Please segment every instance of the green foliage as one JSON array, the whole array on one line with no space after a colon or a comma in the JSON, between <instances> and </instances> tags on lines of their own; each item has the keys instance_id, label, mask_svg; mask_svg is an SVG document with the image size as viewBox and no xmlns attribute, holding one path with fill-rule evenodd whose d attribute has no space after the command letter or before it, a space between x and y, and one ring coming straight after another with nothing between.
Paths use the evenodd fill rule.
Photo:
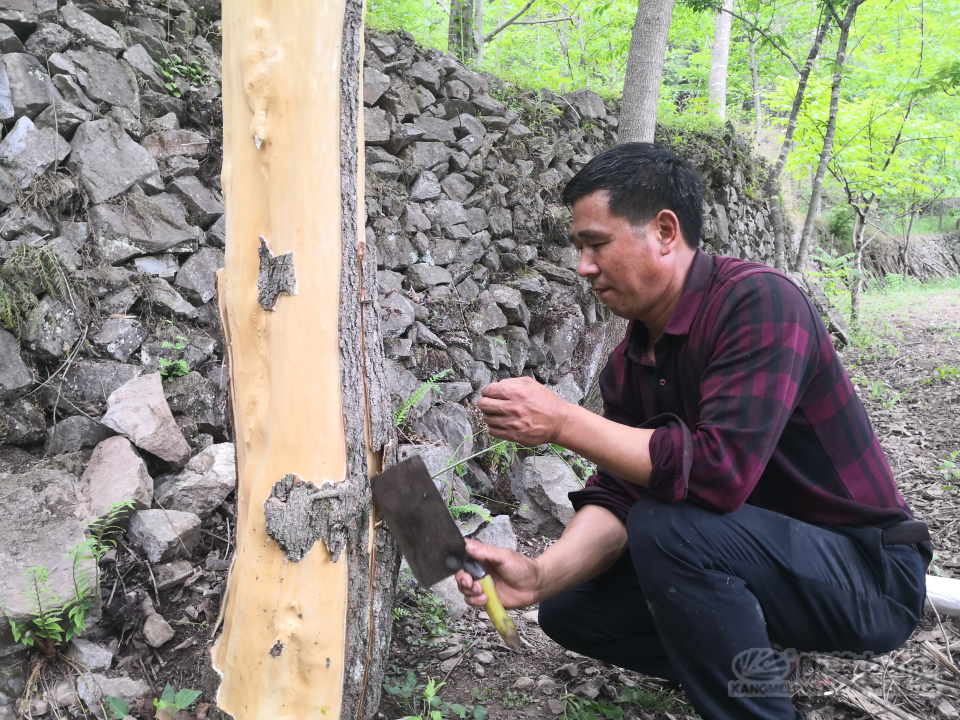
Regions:
<instances>
[{"instance_id":1,"label":"green foliage","mask_svg":"<svg viewBox=\"0 0 960 720\"><path fill-rule=\"evenodd\" d=\"M59 598L49 586L49 569L43 566L26 568L22 583L21 597L30 603L29 620L21 622L8 615L14 641L28 647L33 647L38 644L45 649L52 643L58 644L70 639L62 625L63 606Z\"/></svg>"},{"instance_id":2,"label":"green foliage","mask_svg":"<svg viewBox=\"0 0 960 720\"><path fill-rule=\"evenodd\" d=\"M442 395L437 384L439 380L454 372L452 368L448 368L436 373L418 387L397 411L394 417L394 421L397 426L403 425L410 410L417 405L424 396L431 390L435 390Z\"/></svg>"},{"instance_id":3,"label":"green foliage","mask_svg":"<svg viewBox=\"0 0 960 720\"><path fill-rule=\"evenodd\" d=\"M424 588L413 577L401 575L400 588L401 592L393 612L395 620L409 619L409 633L406 638L407 642L412 645L430 644L424 642L424 635L428 638L435 638L449 635L448 624L448 607L439 597L428 588ZM423 635L414 633L419 630Z\"/></svg>"},{"instance_id":4,"label":"green foliage","mask_svg":"<svg viewBox=\"0 0 960 720\"><path fill-rule=\"evenodd\" d=\"M172 54L152 64L161 76L165 87L174 97L180 98L181 94L175 76L183 77L193 89L209 84L212 80L202 65L196 60L186 61L177 54Z\"/></svg>"},{"instance_id":5,"label":"green foliage","mask_svg":"<svg viewBox=\"0 0 960 720\"><path fill-rule=\"evenodd\" d=\"M958 456L960 456L960 451L955 451L948 454L941 464L937 466L937 470L940 471L945 482L950 483L960 481L960 462L958 462ZM951 485L948 489L952 489Z\"/></svg>"},{"instance_id":6,"label":"green foliage","mask_svg":"<svg viewBox=\"0 0 960 720\"><path fill-rule=\"evenodd\" d=\"M160 717L160 711L164 709L171 709L171 715L180 710L186 710L198 699L202 692L198 690L182 689L176 692L172 685L167 684L164 689L159 699L154 699L154 704L156 711L156 716Z\"/></svg>"},{"instance_id":7,"label":"green foliage","mask_svg":"<svg viewBox=\"0 0 960 720\"><path fill-rule=\"evenodd\" d=\"M14 331L20 327L29 311L37 305L37 294L46 292L60 301L72 302L76 296L74 284L69 280L54 252L48 246L38 247L25 242L16 248L10 257L0 269L0 323L9 330Z\"/></svg>"},{"instance_id":8,"label":"green foliage","mask_svg":"<svg viewBox=\"0 0 960 720\"><path fill-rule=\"evenodd\" d=\"M125 701L117 697L105 695L103 698L107 705L106 709L110 716L110 720L122 720L130 714L131 708Z\"/></svg>"},{"instance_id":9,"label":"green foliage","mask_svg":"<svg viewBox=\"0 0 960 720\"><path fill-rule=\"evenodd\" d=\"M190 370L189 366L185 360L181 359L172 360L164 358L160 358L159 362L160 366L160 374L165 378L170 379L187 374ZM180 351L186 348L186 337L178 334L175 338L177 342L163 341L160 346L165 349L172 349Z\"/></svg>"},{"instance_id":10,"label":"green foliage","mask_svg":"<svg viewBox=\"0 0 960 720\"><path fill-rule=\"evenodd\" d=\"M393 697L412 714L412 720L439 720L457 718L461 720L485 720L488 711L481 706L467 706L443 701L438 693L445 683L437 683L433 677L429 678L426 684L418 683L415 673L409 670L400 683L387 676L384 676L383 688L387 695Z\"/></svg>"}]
</instances>

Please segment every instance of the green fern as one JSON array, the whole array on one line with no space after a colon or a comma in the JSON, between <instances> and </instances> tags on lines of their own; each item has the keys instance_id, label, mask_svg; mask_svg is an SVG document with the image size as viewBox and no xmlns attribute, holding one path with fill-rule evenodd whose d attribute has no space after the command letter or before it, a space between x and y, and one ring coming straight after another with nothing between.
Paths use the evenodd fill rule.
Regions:
<instances>
[{"instance_id":1,"label":"green fern","mask_svg":"<svg viewBox=\"0 0 960 720\"><path fill-rule=\"evenodd\" d=\"M431 390L436 390L442 394L438 387L437 382L453 372L451 367L436 373L418 387L404 403L394 416L395 425L400 426L405 422L407 415L412 408L417 405L424 396Z\"/></svg>"},{"instance_id":2,"label":"green fern","mask_svg":"<svg viewBox=\"0 0 960 720\"><path fill-rule=\"evenodd\" d=\"M491 522L493 518L489 511L482 506L475 504L467 504L465 505L449 505L448 509L453 517L459 519L460 515L465 514L475 514L482 518L485 522Z\"/></svg>"}]
</instances>

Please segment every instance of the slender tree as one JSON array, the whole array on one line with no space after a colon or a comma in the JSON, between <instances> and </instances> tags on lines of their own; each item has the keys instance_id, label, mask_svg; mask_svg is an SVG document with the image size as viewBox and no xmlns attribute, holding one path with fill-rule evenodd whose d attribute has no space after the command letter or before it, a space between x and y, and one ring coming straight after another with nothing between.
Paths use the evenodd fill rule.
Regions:
<instances>
[{"instance_id":1,"label":"slender tree","mask_svg":"<svg viewBox=\"0 0 960 720\"><path fill-rule=\"evenodd\" d=\"M711 109L715 111L721 119L726 119L726 98L728 65L731 35L733 0L724 0L722 8L717 14L715 20L715 28L708 85L708 96Z\"/></svg>"},{"instance_id":2,"label":"slender tree","mask_svg":"<svg viewBox=\"0 0 960 720\"><path fill-rule=\"evenodd\" d=\"M473 59L477 53L477 46L474 36L474 0L451 0L450 14L448 29L448 51L454 54L464 62Z\"/></svg>"},{"instance_id":3,"label":"slender tree","mask_svg":"<svg viewBox=\"0 0 960 720\"><path fill-rule=\"evenodd\" d=\"M343 720L369 720L376 712L389 645L398 556L392 538L371 509L369 480L391 456L392 425L385 388L376 285L376 252L364 247L361 70L363 0L231 0L223 5L224 192L227 210L226 268L218 273L218 295L228 361L238 468L237 550L223 603L223 632L213 650L213 662L223 677L217 700L221 708L239 720L328 717ZM315 68L323 66L304 84L304 68Z\"/></svg>"},{"instance_id":4,"label":"slender tree","mask_svg":"<svg viewBox=\"0 0 960 720\"><path fill-rule=\"evenodd\" d=\"M762 112L758 64L755 45L755 37L752 32L749 37L749 55L752 85L753 95L754 119L754 131L755 139L758 141L762 126Z\"/></svg>"},{"instance_id":5,"label":"slender tree","mask_svg":"<svg viewBox=\"0 0 960 720\"><path fill-rule=\"evenodd\" d=\"M619 133L621 142L639 141L652 143L655 133L659 93L667 43L675 0L639 0L636 17L633 28L623 88Z\"/></svg>"}]
</instances>

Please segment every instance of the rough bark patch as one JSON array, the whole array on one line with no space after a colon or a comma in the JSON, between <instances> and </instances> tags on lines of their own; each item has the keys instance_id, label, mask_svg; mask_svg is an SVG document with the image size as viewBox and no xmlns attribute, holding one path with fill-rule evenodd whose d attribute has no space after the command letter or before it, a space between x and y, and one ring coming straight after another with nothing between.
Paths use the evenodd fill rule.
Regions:
<instances>
[{"instance_id":1,"label":"rough bark patch","mask_svg":"<svg viewBox=\"0 0 960 720\"><path fill-rule=\"evenodd\" d=\"M267 534L275 540L290 560L297 562L305 557L317 540L323 540L334 562L337 562L347 540L347 531L344 520L341 500L345 493L345 483L319 488L312 483L301 481L295 473L286 475L274 485L264 505Z\"/></svg>"},{"instance_id":2,"label":"rough bark patch","mask_svg":"<svg viewBox=\"0 0 960 720\"><path fill-rule=\"evenodd\" d=\"M258 252L260 264L257 286L259 292L258 301L265 311L275 310L279 294L298 295L298 288L292 251L278 256L274 256L265 238L262 235L259 239L260 245Z\"/></svg>"}]
</instances>

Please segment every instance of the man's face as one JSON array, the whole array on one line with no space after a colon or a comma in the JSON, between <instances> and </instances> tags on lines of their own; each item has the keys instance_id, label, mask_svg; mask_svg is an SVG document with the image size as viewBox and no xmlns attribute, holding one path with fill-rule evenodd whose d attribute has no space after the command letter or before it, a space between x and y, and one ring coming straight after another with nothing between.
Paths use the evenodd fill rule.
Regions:
<instances>
[{"instance_id":1,"label":"man's face","mask_svg":"<svg viewBox=\"0 0 960 720\"><path fill-rule=\"evenodd\" d=\"M604 190L595 192L578 200L573 207L572 239L575 246L582 253L577 273L587 279L600 298L614 314L627 319L647 320L654 316L669 284L669 262L663 254L656 218L644 227L635 227L627 218L611 214L608 206L609 192Z\"/></svg>"}]
</instances>

